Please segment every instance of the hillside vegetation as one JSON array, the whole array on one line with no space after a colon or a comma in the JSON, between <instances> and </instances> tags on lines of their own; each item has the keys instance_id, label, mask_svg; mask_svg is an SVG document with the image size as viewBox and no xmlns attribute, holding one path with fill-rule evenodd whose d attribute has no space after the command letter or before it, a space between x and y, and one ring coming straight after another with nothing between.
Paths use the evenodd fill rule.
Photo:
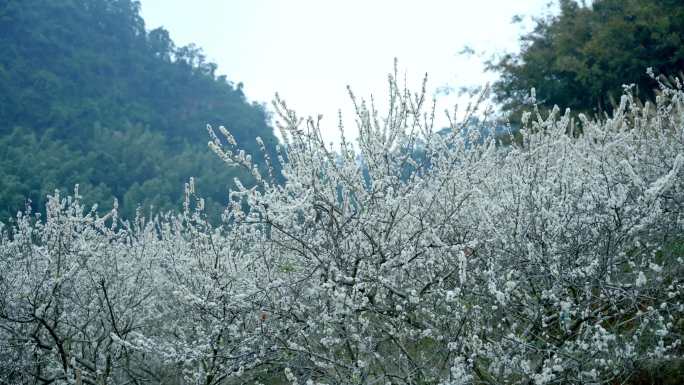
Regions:
<instances>
[{"instance_id":1,"label":"hillside vegetation","mask_svg":"<svg viewBox=\"0 0 684 385\"><path fill-rule=\"evenodd\" d=\"M148 211L151 204L158 210L178 208L182 198L182 185L192 175L214 215L226 204L228 191L235 176L246 176L233 168L228 168L208 150L206 124L228 125L245 150L258 160L262 158L254 138L260 135L269 151L273 151L276 141L262 106L246 101L242 86L216 74L216 65L207 61L199 48L193 45L177 48L165 29L147 31L139 12L139 3L131 0L10 0L0 2L0 162L0 218L5 221L19 210L24 210L27 197L35 211L43 211L47 195L58 189L70 192L77 183L89 203L99 203L103 209L111 208L114 198L118 199L121 214L132 218L139 205Z\"/></svg>"}]
</instances>

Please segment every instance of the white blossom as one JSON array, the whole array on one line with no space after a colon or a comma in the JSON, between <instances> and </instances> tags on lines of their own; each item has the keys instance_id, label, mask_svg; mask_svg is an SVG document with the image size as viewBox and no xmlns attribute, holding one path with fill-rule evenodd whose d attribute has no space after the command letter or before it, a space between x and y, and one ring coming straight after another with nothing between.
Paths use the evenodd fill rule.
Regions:
<instances>
[{"instance_id":1,"label":"white blossom","mask_svg":"<svg viewBox=\"0 0 684 385\"><path fill-rule=\"evenodd\" d=\"M416 94L399 85L396 72L389 77L389 109L383 113L351 93L359 137L356 146L343 139L338 153L322 141L321 119L302 119L279 98L275 104L284 143L278 149L284 183L276 184L271 165L255 165L227 129L209 130L211 148L231 167L243 167L258 183L248 187L237 181L221 226L207 222L203 201L189 181L181 212L123 221L115 210L102 216L83 207L77 191L69 198L57 193L49 199L45 218L21 213L0 231L0 383L74 383L77 369L86 383L175 383L229 384L236 383L345 384L616 383L631 377L645 360L681 360L681 319L684 312L681 250L684 231L684 91L663 87L654 105L641 106L627 93L611 116L599 121L554 109L546 118L537 110L523 116L522 143L504 147L481 134L490 122L472 123L479 107L474 105L462 122L452 122L446 131L434 126L424 87Z\"/></svg>"}]
</instances>

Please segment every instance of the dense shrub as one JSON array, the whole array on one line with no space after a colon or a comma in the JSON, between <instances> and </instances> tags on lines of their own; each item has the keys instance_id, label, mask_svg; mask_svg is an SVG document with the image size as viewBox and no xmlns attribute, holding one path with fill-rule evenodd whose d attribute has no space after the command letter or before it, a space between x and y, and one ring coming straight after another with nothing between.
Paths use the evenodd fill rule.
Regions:
<instances>
[{"instance_id":1,"label":"dense shrub","mask_svg":"<svg viewBox=\"0 0 684 385\"><path fill-rule=\"evenodd\" d=\"M290 383L306 384L621 383L651 367L682 359L684 180L684 91L664 86L654 105L639 106L628 92L609 120L577 122L556 109L545 118L534 112L523 117L522 143L500 148L489 138L479 143L458 133L462 125L454 123L446 135L434 129L424 93L413 94L397 85L396 74L390 77L389 109L383 117L370 105L355 99L359 139L355 147L342 138L338 152L323 143L318 120L302 119L278 101L284 145L280 150L284 185L257 169L224 128L220 138L211 130L211 147L232 167L246 168L258 182L257 187L234 190L221 227L211 227L202 213L203 202L188 183L183 213L128 223L84 211L77 194L73 198L51 197L46 219L20 214L16 226L4 230L0 243L0 340L0 378L7 383L66 383L79 376L85 383Z\"/></svg>"}]
</instances>

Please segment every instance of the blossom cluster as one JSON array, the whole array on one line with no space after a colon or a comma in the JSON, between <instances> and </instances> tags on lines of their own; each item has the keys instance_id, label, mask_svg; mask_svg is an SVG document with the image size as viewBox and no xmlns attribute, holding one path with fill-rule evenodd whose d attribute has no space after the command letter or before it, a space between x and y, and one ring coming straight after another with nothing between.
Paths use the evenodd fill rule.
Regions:
<instances>
[{"instance_id":1,"label":"blossom cluster","mask_svg":"<svg viewBox=\"0 0 684 385\"><path fill-rule=\"evenodd\" d=\"M122 222L114 211L102 217L82 207L77 191L70 197L52 196L45 219L21 213L12 227L2 230L0 249L0 383L103 383L225 384L244 383L321 384L615 383L625 381L651 364L681 361L684 305L684 92L679 84L662 87L655 103L642 104L627 92L611 116L592 119L556 109L544 117L536 110L523 116L522 139L504 147L472 127L474 107L446 130L437 130L424 90L414 94L398 84L396 73L389 77L389 106L384 116L371 104L353 97L359 143L349 144L341 127L340 149L334 150L322 140L320 119L302 119L281 100L275 103L280 119L283 184L238 150L230 131L221 128L223 140L210 129L211 148L232 167L246 167L258 184L232 191L222 226L211 225L191 181L186 187L186 203L181 213Z\"/></svg>"}]
</instances>

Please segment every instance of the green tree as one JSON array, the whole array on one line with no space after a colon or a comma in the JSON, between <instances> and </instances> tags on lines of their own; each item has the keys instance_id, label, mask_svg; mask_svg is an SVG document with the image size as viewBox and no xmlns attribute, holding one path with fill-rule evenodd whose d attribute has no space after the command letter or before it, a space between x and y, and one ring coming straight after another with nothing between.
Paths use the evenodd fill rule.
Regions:
<instances>
[{"instance_id":1,"label":"green tree","mask_svg":"<svg viewBox=\"0 0 684 385\"><path fill-rule=\"evenodd\" d=\"M636 84L636 91L642 100L653 98L656 82L647 75L646 69L650 67L657 74L679 74L684 68L684 3L680 0L595 0L589 5L571 0L560 0L560 11L558 15L539 18L533 31L520 39L522 47L519 54L507 54L489 63L489 69L501 73L501 79L493 85L495 97L516 119L532 88L536 88L536 99L542 108L550 108L556 105L587 113L595 113L612 109L613 100L621 94L623 84Z\"/></svg>"}]
</instances>

